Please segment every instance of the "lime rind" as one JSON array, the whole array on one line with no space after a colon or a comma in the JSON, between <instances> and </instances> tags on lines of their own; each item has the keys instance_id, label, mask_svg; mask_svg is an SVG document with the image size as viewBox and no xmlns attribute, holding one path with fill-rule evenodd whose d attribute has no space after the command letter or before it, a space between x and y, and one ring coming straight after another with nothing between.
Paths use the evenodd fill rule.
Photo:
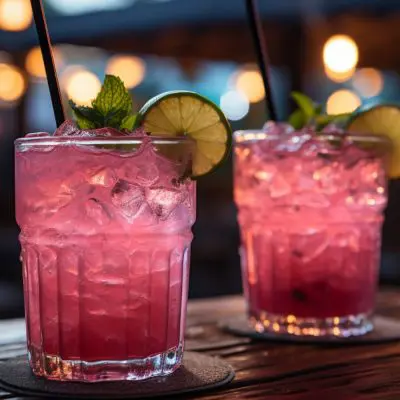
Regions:
<instances>
[{"instance_id":1,"label":"lime rind","mask_svg":"<svg viewBox=\"0 0 400 400\"><path fill-rule=\"evenodd\" d=\"M378 136L385 137L391 141L391 152L390 163L388 169L388 174L390 178L400 178L400 107L397 105L379 105L365 110L363 110L353 116L350 120L347 127L348 131L354 134L360 134L364 133L371 134Z\"/></svg>"},{"instance_id":2,"label":"lime rind","mask_svg":"<svg viewBox=\"0 0 400 400\"><path fill-rule=\"evenodd\" d=\"M208 99L196 93L187 91L172 91L157 96L149 101L139 112L140 123L153 135L162 136L182 136L187 135L195 141L196 147L193 163L193 179L211 173L223 163L229 154L232 141L232 131L229 123L220 108Z\"/></svg>"}]
</instances>

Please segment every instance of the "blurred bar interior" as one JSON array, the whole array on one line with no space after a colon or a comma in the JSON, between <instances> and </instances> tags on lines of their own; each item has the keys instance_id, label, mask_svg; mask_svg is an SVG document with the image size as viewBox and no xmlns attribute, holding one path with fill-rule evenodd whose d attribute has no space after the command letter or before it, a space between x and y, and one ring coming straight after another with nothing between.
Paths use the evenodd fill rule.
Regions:
<instances>
[{"instance_id":1,"label":"blurred bar interior","mask_svg":"<svg viewBox=\"0 0 400 400\"><path fill-rule=\"evenodd\" d=\"M265 96L261 76L257 68L249 30L246 25L244 0L45 0L46 13L55 52L56 63L65 102L69 98L80 104L88 104L98 91L105 72L120 76L132 91L135 107L139 108L146 100L160 92L177 89L197 91L220 104L235 129L261 127L265 121L263 101ZM388 0L285 0L275 1L259 0L272 65L273 90L279 114L283 119L291 110L290 91L299 90L326 104L328 113L334 114L353 111L359 106L384 101L392 103L400 100L400 54L396 47L400 40L400 2ZM16 225L14 221L13 156L13 140L31 131L54 131L55 125L43 64L33 24L29 0L0 0L0 255L2 262L0 270L0 318L22 315L22 288ZM238 250L239 236L236 224L236 212L232 200L232 166L229 160L225 166L199 183L198 221L194 229L195 237L193 249L191 297L202 297L240 292L241 288ZM384 230L382 282L400 283L400 207L396 208L400 187L396 182L391 182L390 200Z\"/></svg>"}]
</instances>

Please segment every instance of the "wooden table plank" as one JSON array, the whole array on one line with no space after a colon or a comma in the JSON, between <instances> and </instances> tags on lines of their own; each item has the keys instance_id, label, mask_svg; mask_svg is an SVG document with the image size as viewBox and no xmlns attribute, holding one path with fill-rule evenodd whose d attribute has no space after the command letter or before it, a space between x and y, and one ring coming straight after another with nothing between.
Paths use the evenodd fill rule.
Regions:
<instances>
[{"instance_id":1,"label":"wooden table plank","mask_svg":"<svg viewBox=\"0 0 400 400\"><path fill-rule=\"evenodd\" d=\"M400 341L396 342L370 345L316 345L255 341L244 338L237 338L218 329L217 324L221 318L233 316L244 312L244 300L238 296L225 298L189 301L187 331L188 343L196 344L204 352L222 357L232 365L236 372L236 377L232 384L217 392L185 397L209 400L235 399L274 400L306 400L321 399L326 400L391 399L400 399ZM378 296L378 307L380 314L400 318L400 291L385 288Z\"/></svg>"}]
</instances>

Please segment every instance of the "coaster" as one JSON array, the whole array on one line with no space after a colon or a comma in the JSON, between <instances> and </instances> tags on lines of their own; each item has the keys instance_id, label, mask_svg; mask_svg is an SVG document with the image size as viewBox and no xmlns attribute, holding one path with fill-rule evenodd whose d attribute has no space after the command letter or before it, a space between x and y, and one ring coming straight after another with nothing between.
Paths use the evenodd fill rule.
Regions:
<instances>
[{"instance_id":1,"label":"coaster","mask_svg":"<svg viewBox=\"0 0 400 400\"><path fill-rule=\"evenodd\" d=\"M364 335L345 338L346 337L308 336L301 336L285 334L278 334L270 332L259 333L253 330L249 324L245 316L241 315L227 319L221 322L220 327L224 330L233 334L241 336L250 337L254 339L263 340L289 342L297 343L322 344L372 344L400 340L400 320L377 315L373 318L374 330Z\"/></svg>"},{"instance_id":2,"label":"coaster","mask_svg":"<svg viewBox=\"0 0 400 400\"><path fill-rule=\"evenodd\" d=\"M26 357L18 357L0 363L0 389L16 395L76 399L89 399L93 398L100 399L140 399L175 395L192 392L199 392L218 388L231 382L235 375L231 366L224 361L218 358L192 352L185 352L182 366L174 373L166 377L153 378L143 381L129 381L101 382L92 384L75 382L57 382L35 377L31 371Z\"/></svg>"}]
</instances>

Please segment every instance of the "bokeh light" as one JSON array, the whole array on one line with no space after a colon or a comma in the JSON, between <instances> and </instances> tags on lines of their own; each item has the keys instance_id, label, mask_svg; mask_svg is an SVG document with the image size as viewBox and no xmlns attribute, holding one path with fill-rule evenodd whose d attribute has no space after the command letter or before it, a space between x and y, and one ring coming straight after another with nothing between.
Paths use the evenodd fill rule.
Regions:
<instances>
[{"instance_id":1,"label":"bokeh light","mask_svg":"<svg viewBox=\"0 0 400 400\"><path fill-rule=\"evenodd\" d=\"M361 105L361 101L357 94L349 90L345 89L341 89L331 94L327 101L326 109L328 114L332 115L336 115L340 114L353 112L355 110Z\"/></svg>"},{"instance_id":2,"label":"bokeh light","mask_svg":"<svg viewBox=\"0 0 400 400\"><path fill-rule=\"evenodd\" d=\"M4 30L13 31L20 31L24 30L28 28L32 22L32 11L31 6L29 0L0 0L0 29Z\"/></svg>"},{"instance_id":3,"label":"bokeh light","mask_svg":"<svg viewBox=\"0 0 400 400\"><path fill-rule=\"evenodd\" d=\"M356 72L353 78L353 85L360 95L364 97L373 97L378 95L382 92L384 85L384 80L383 76L381 72L373 68L362 68Z\"/></svg>"},{"instance_id":4,"label":"bokeh light","mask_svg":"<svg viewBox=\"0 0 400 400\"><path fill-rule=\"evenodd\" d=\"M259 70L255 67L248 66L250 67L244 67L234 74L233 79L233 85L236 90L242 92L247 98L251 103L255 103L259 102L265 98L265 91L261 74Z\"/></svg>"},{"instance_id":5,"label":"bokeh light","mask_svg":"<svg viewBox=\"0 0 400 400\"><path fill-rule=\"evenodd\" d=\"M25 79L21 71L16 67L12 65L8 64L1 63L0 66L0 100L7 102L13 102L18 100L24 93L26 89Z\"/></svg>"},{"instance_id":6,"label":"bokeh light","mask_svg":"<svg viewBox=\"0 0 400 400\"><path fill-rule=\"evenodd\" d=\"M353 68L348 70L344 72L336 72L332 70L325 66L325 72L328 78L332 81L338 83L342 83L347 81L353 77L355 73L356 69L357 68Z\"/></svg>"},{"instance_id":7,"label":"bokeh light","mask_svg":"<svg viewBox=\"0 0 400 400\"><path fill-rule=\"evenodd\" d=\"M61 79L62 85L66 92L68 98L80 105L91 105L92 100L96 97L101 88L101 83L98 77L93 73L80 66L70 66L64 72Z\"/></svg>"},{"instance_id":8,"label":"bokeh light","mask_svg":"<svg viewBox=\"0 0 400 400\"><path fill-rule=\"evenodd\" d=\"M111 10L129 6L137 0L47 0L48 4L49 2L53 8L62 13L68 15L79 15L77 14L96 12L107 10Z\"/></svg>"},{"instance_id":9,"label":"bokeh light","mask_svg":"<svg viewBox=\"0 0 400 400\"><path fill-rule=\"evenodd\" d=\"M118 76L123 80L127 88L133 88L139 85L143 80L145 76L146 71L146 67L145 63L141 58L133 56L125 55L118 55L111 58L107 66L106 71L107 74Z\"/></svg>"},{"instance_id":10,"label":"bokeh light","mask_svg":"<svg viewBox=\"0 0 400 400\"><path fill-rule=\"evenodd\" d=\"M243 118L248 114L250 105L248 100L244 94L238 91L231 90L227 92L221 96L220 102L220 106L222 110L225 114L228 119L235 121L239 120Z\"/></svg>"},{"instance_id":11,"label":"bokeh light","mask_svg":"<svg viewBox=\"0 0 400 400\"><path fill-rule=\"evenodd\" d=\"M358 48L356 42L350 37L346 35L333 35L325 44L323 50L323 59L325 66L330 70L339 73L343 73L351 70L357 66L358 60Z\"/></svg>"},{"instance_id":12,"label":"bokeh light","mask_svg":"<svg viewBox=\"0 0 400 400\"><path fill-rule=\"evenodd\" d=\"M28 53L25 60L25 67L29 74L34 77L44 79L42 78L46 78L46 73L40 47L33 47ZM53 48L53 54L55 63L58 68L62 65L62 54L57 48Z\"/></svg>"}]
</instances>

